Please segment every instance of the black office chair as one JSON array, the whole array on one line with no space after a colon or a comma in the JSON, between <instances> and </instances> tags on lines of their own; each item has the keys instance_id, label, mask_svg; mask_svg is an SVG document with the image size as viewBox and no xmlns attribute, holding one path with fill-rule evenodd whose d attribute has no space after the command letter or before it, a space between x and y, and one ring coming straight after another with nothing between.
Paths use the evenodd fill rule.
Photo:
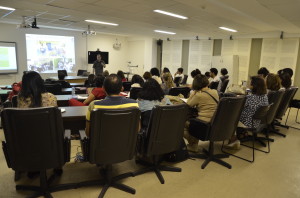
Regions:
<instances>
[{"instance_id":1,"label":"black office chair","mask_svg":"<svg viewBox=\"0 0 300 198\"><path fill-rule=\"evenodd\" d=\"M186 85L188 77L188 75L184 75L184 77L181 82L180 84L185 85Z\"/></svg>"},{"instance_id":2,"label":"black office chair","mask_svg":"<svg viewBox=\"0 0 300 198\"><path fill-rule=\"evenodd\" d=\"M207 140L209 140L209 150L203 149L204 154L191 154L191 157L200 158L200 159L205 159L205 161L200 168L204 169L211 160L221 165L231 169L231 165L227 163L219 158L227 158L230 156L227 154L214 154L214 142L217 141L223 141L230 139L235 131L245 102L245 97L225 97L220 99L217 109L210 123L202 121L197 119L192 119L190 122L190 126L192 123L196 125L197 121L200 125L206 125L208 137ZM190 133L191 135L196 133Z\"/></svg>"},{"instance_id":3,"label":"black office chair","mask_svg":"<svg viewBox=\"0 0 300 198\"><path fill-rule=\"evenodd\" d=\"M134 156L137 136L140 118L140 112L138 108L129 108L125 109L96 109L91 112L90 131L90 137L86 136L84 131L80 131L82 147L85 159L92 164L103 165L103 171L104 180L82 182L77 185L80 187L94 185L104 185L99 197L104 197L106 191L111 186L129 193L135 194L135 189L120 183L117 183L118 180L123 179L132 175L132 173L127 173L113 177L112 174L112 164L119 163L133 158Z\"/></svg>"},{"instance_id":4,"label":"black office chair","mask_svg":"<svg viewBox=\"0 0 300 198\"><path fill-rule=\"evenodd\" d=\"M64 75L67 76L68 76L67 71L68 70L57 70L57 74L62 73L66 74Z\"/></svg>"},{"instance_id":5,"label":"black office chair","mask_svg":"<svg viewBox=\"0 0 300 198\"><path fill-rule=\"evenodd\" d=\"M218 82L211 82L209 86L210 89L216 89L217 90L219 84L219 80Z\"/></svg>"},{"instance_id":6,"label":"black office chair","mask_svg":"<svg viewBox=\"0 0 300 198\"><path fill-rule=\"evenodd\" d=\"M87 73L87 70L85 70L79 69L77 73L77 76L83 76L86 71Z\"/></svg>"},{"instance_id":7,"label":"black office chair","mask_svg":"<svg viewBox=\"0 0 300 198\"><path fill-rule=\"evenodd\" d=\"M300 108L300 100L294 99L293 99L290 104L290 106L288 114L289 115L291 108L296 108L297 110L296 116L295 119L295 123L300 124L300 122L298 120L298 116ZM292 128L298 129L300 128L293 127Z\"/></svg>"},{"instance_id":8,"label":"black office chair","mask_svg":"<svg viewBox=\"0 0 300 198\"><path fill-rule=\"evenodd\" d=\"M138 150L139 156L143 156L141 158L136 160L136 162L147 166L147 168L137 171L132 174L135 176L154 171L162 184L164 184L164 179L160 171L164 171L181 172L181 168L166 166L160 164L162 155L178 150L182 140L183 136L184 125L187 118L188 106L185 104L181 104L179 105L159 106L155 106L152 111L147 131L139 136L145 136L145 138L141 138L142 142L139 142L141 150Z\"/></svg>"},{"instance_id":9,"label":"black office chair","mask_svg":"<svg viewBox=\"0 0 300 198\"><path fill-rule=\"evenodd\" d=\"M70 161L70 131L64 131L61 114L60 110L54 107L47 107L45 108L33 108L27 109L7 108L2 111L1 115L5 138L6 142L2 141L2 147L8 167L13 169L16 173L25 171L28 172L40 172L40 186L36 186L16 185L16 190L28 190L38 192L33 197L45 196L46 197L52 197L50 193L55 191L71 189L77 187L73 184L68 184L53 186L50 185L54 178L54 174L47 180L46 170L49 169L62 167L66 162Z\"/></svg>"},{"instance_id":10,"label":"black office chair","mask_svg":"<svg viewBox=\"0 0 300 198\"><path fill-rule=\"evenodd\" d=\"M138 97L138 93L143 89L139 87L132 87L130 90L130 98L136 100Z\"/></svg>"},{"instance_id":11,"label":"black office chair","mask_svg":"<svg viewBox=\"0 0 300 198\"><path fill-rule=\"evenodd\" d=\"M62 95L62 85L60 83L56 83L54 84L45 84L45 87L46 91L51 93L55 95Z\"/></svg>"},{"instance_id":12,"label":"black office chair","mask_svg":"<svg viewBox=\"0 0 300 198\"><path fill-rule=\"evenodd\" d=\"M179 96L177 95L181 94L186 98L188 98L191 90L189 87L173 87L175 88L171 88L169 91L169 95L175 96Z\"/></svg>"},{"instance_id":13,"label":"black office chair","mask_svg":"<svg viewBox=\"0 0 300 198\"><path fill-rule=\"evenodd\" d=\"M298 89L298 87L292 87L288 89L286 89L280 104L275 117L277 120L274 121L273 126L273 130L272 128L271 133L273 133L279 135L283 137L286 137L286 135L280 132L278 131L280 130L275 129L275 125L278 126L289 129L289 126L286 125L287 120L286 119L285 125L281 124L278 120L283 120L282 119L282 118L285 114L290 104L290 103L295 95ZM287 118L288 120L288 115Z\"/></svg>"},{"instance_id":14,"label":"black office chair","mask_svg":"<svg viewBox=\"0 0 300 198\"><path fill-rule=\"evenodd\" d=\"M179 85L181 81L182 78L180 77L175 77L174 80L174 85L175 83L176 87L179 87Z\"/></svg>"},{"instance_id":15,"label":"black office chair","mask_svg":"<svg viewBox=\"0 0 300 198\"><path fill-rule=\"evenodd\" d=\"M221 85L220 92L223 93L225 92L229 82L229 79L225 79L222 83Z\"/></svg>"},{"instance_id":16,"label":"black office chair","mask_svg":"<svg viewBox=\"0 0 300 198\"><path fill-rule=\"evenodd\" d=\"M130 91L131 85L133 83L129 82L122 82L123 88L124 88L123 91Z\"/></svg>"}]
</instances>

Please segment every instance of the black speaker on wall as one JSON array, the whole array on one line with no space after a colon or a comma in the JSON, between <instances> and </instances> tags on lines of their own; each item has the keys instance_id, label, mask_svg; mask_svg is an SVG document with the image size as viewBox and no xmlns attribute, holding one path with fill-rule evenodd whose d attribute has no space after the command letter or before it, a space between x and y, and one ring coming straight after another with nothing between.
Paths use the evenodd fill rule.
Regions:
<instances>
[{"instance_id":1,"label":"black speaker on wall","mask_svg":"<svg viewBox=\"0 0 300 198\"><path fill-rule=\"evenodd\" d=\"M158 40L157 41L157 45L160 46L161 46L163 41L160 39Z\"/></svg>"}]
</instances>

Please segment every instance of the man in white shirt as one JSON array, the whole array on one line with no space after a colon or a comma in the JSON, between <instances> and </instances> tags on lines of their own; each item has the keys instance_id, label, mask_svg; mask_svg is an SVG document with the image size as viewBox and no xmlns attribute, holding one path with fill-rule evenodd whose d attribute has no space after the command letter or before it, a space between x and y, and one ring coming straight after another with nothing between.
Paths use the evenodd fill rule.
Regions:
<instances>
[{"instance_id":1,"label":"man in white shirt","mask_svg":"<svg viewBox=\"0 0 300 198\"><path fill-rule=\"evenodd\" d=\"M174 80L176 77L181 77L181 80L178 82L181 83L184 77L183 70L183 68L178 68L177 71L174 76Z\"/></svg>"},{"instance_id":2,"label":"man in white shirt","mask_svg":"<svg viewBox=\"0 0 300 198\"><path fill-rule=\"evenodd\" d=\"M211 68L210 71L210 76L212 79L212 80L209 86L211 89L217 89L218 85L217 83L220 82L220 79L218 75L216 74L218 74L218 70L215 68ZM215 84L216 86L213 85Z\"/></svg>"}]
</instances>

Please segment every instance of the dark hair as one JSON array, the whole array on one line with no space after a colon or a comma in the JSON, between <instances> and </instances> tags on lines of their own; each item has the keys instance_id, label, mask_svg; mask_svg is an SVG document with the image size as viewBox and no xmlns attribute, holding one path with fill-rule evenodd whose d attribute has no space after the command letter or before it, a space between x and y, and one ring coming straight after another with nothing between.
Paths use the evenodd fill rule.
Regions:
<instances>
[{"instance_id":1,"label":"dark hair","mask_svg":"<svg viewBox=\"0 0 300 198\"><path fill-rule=\"evenodd\" d=\"M178 68L177 71L181 73L183 73L183 68Z\"/></svg>"},{"instance_id":2,"label":"dark hair","mask_svg":"<svg viewBox=\"0 0 300 198\"><path fill-rule=\"evenodd\" d=\"M291 68L285 68L281 71L284 73L288 73L290 76L291 77L292 77L294 72L293 71Z\"/></svg>"},{"instance_id":3,"label":"dark hair","mask_svg":"<svg viewBox=\"0 0 300 198\"><path fill-rule=\"evenodd\" d=\"M64 72L60 71L58 71L58 79L60 80L64 80L65 76L66 76Z\"/></svg>"},{"instance_id":4,"label":"dark hair","mask_svg":"<svg viewBox=\"0 0 300 198\"><path fill-rule=\"evenodd\" d=\"M122 70L118 70L117 74L122 80L123 78L124 80L125 76Z\"/></svg>"},{"instance_id":5,"label":"dark hair","mask_svg":"<svg viewBox=\"0 0 300 198\"><path fill-rule=\"evenodd\" d=\"M103 86L108 96L109 95L116 95L120 93L122 89L122 82L119 76L115 74L111 74L105 78Z\"/></svg>"},{"instance_id":6,"label":"dark hair","mask_svg":"<svg viewBox=\"0 0 300 198\"><path fill-rule=\"evenodd\" d=\"M96 77L94 81L96 87L102 87L105 79L106 78L102 75L100 75Z\"/></svg>"},{"instance_id":7,"label":"dark hair","mask_svg":"<svg viewBox=\"0 0 300 198\"><path fill-rule=\"evenodd\" d=\"M252 93L256 95L263 95L267 93L265 80L260 76L252 76L251 79Z\"/></svg>"},{"instance_id":8,"label":"dark hair","mask_svg":"<svg viewBox=\"0 0 300 198\"><path fill-rule=\"evenodd\" d=\"M262 67L258 70L257 74L260 75L261 75L265 78L269 73L268 69L264 67Z\"/></svg>"},{"instance_id":9,"label":"dark hair","mask_svg":"<svg viewBox=\"0 0 300 198\"><path fill-rule=\"evenodd\" d=\"M150 78L145 83L138 95L139 100L140 99L154 101L152 100L157 100L161 101L164 97L165 94L164 93L161 87L158 82L154 79Z\"/></svg>"},{"instance_id":10,"label":"dark hair","mask_svg":"<svg viewBox=\"0 0 300 198\"><path fill-rule=\"evenodd\" d=\"M103 76L106 77L109 75L108 69L107 71L106 69L103 73Z\"/></svg>"},{"instance_id":11,"label":"dark hair","mask_svg":"<svg viewBox=\"0 0 300 198\"><path fill-rule=\"evenodd\" d=\"M226 68L222 68L221 71L220 71L223 76L227 75L228 74L228 70Z\"/></svg>"},{"instance_id":12,"label":"dark hair","mask_svg":"<svg viewBox=\"0 0 300 198\"><path fill-rule=\"evenodd\" d=\"M203 88L208 86L209 84L208 78L205 75L199 74L195 76L192 84L192 88L195 90L197 90L197 91L202 89Z\"/></svg>"},{"instance_id":13,"label":"dark hair","mask_svg":"<svg viewBox=\"0 0 300 198\"><path fill-rule=\"evenodd\" d=\"M146 81L151 78L152 78L152 76L150 72L145 72L143 75L143 77Z\"/></svg>"},{"instance_id":14,"label":"dark hair","mask_svg":"<svg viewBox=\"0 0 300 198\"><path fill-rule=\"evenodd\" d=\"M20 98L24 98L25 99L30 97L31 99L31 103L30 107L41 107L42 105L42 98L41 94L46 92L43 79L41 78L40 74L34 71L30 71L26 73L25 73L22 78L22 87L20 92L19 95Z\"/></svg>"},{"instance_id":15,"label":"dark hair","mask_svg":"<svg viewBox=\"0 0 300 198\"><path fill-rule=\"evenodd\" d=\"M90 74L88 77L88 79L87 79L90 84L92 84L94 82L95 76L94 74Z\"/></svg>"},{"instance_id":16,"label":"dark hair","mask_svg":"<svg viewBox=\"0 0 300 198\"><path fill-rule=\"evenodd\" d=\"M142 87L144 85L144 81L142 77L139 75L135 74L135 76L134 74L131 80L132 84L137 83Z\"/></svg>"},{"instance_id":17,"label":"dark hair","mask_svg":"<svg viewBox=\"0 0 300 198\"><path fill-rule=\"evenodd\" d=\"M159 70L156 68L151 68L150 72L152 76L160 76Z\"/></svg>"},{"instance_id":18,"label":"dark hair","mask_svg":"<svg viewBox=\"0 0 300 198\"><path fill-rule=\"evenodd\" d=\"M291 81L291 77L289 73L282 73L280 76L282 88L283 87L287 89L290 88L292 83Z\"/></svg>"},{"instance_id":19,"label":"dark hair","mask_svg":"<svg viewBox=\"0 0 300 198\"><path fill-rule=\"evenodd\" d=\"M205 76L209 78L210 76L210 72L205 72Z\"/></svg>"},{"instance_id":20,"label":"dark hair","mask_svg":"<svg viewBox=\"0 0 300 198\"><path fill-rule=\"evenodd\" d=\"M216 76L218 74L218 70L216 68L212 68L211 67L210 72L215 74Z\"/></svg>"},{"instance_id":21,"label":"dark hair","mask_svg":"<svg viewBox=\"0 0 300 198\"><path fill-rule=\"evenodd\" d=\"M271 90L272 91L278 91L280 89L281 85L281 80L279 76L279 75L271 73L270 72L266 78L266 83L267 89Z\"/></svg>"},{"instance_id":22,"label":"dark hair","mask_svg":"<svg viewBox=\"0 0 300 198\"><path fill-rule=\"evenodd\" d=\"M193 79L196 75L201 74L201 71L198 69L196 69L192 71L191 74L191 75Z\"/></svg>"},{"instance_id":23,"label":"dark hair","mask_svg":"<svg viewBox=\"0 0 300 198\"><path fill-rule=\"evenodd\" d=\"M163 68L163 73L170 73L170 70L166 67Z\"/></svg>"}]
</instances>

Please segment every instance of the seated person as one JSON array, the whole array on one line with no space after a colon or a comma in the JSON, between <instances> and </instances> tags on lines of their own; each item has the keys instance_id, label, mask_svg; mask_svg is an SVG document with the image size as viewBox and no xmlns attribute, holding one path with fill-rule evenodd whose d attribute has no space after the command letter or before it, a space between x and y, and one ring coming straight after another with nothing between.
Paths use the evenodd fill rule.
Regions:
<instances>
[{"instance_id":1,"label":"seated person","mask_svg":"<svg viewBox=\"0 0 300 198\"><path fill-rule=\"evenodd\" d=\"M153 107L156 105L170 105L172 104L168 98L166 98L164 93L162 89L156 80L152 79L149 79L144 85L138 95L138 99L137 101L139 105L139 107L142 113L142 129L146 129L148 126L149 121L151 112ZM148 113L146 117L145 117L143 113L148 111Z\"/></svg>"},{"instance_id":2,"label":"seated person","mask_svg":"<svg viewBox=\"0 0 300 198\"><path fill-rule=\"evenodd\" d=\"M70 83L64 80L65 76L65 73L60 71L58 73L58 79L60 80L56 81L61 84L62 88L71 88Z\"/></svg>"},{"instance_id":3,"label":"seated person","mask_svg":"<svg viewBox=\"0 0 300 198\"><path fill-rule=\"evenodd\" d=\"M92 90L87 99L83 102L77 101L79 100L73 99L73 98L69 100L69 106L82 106L89 105L91 101L97 100L104 99L106 95L106 94L103 88L102 88L104 80L105 79L104 76L100 75L95 78L94 83L96 87L92 89Z\"/></svg>"},{"instance_id":4,"label":"seated person","mask_svg":"<svg viewBox=\"0 0 300 198\"><path fill-rule=\"evenodd\" d=\"M84 86L88 88L89 87L95 87L94 81L95 79L95 75L93 74L91 74L89 75L87 80L85 80Z\"/></svg>"},{"instance_id":5,"label":"seated person","mask_svg":"<svg viewBox=\"0 0 300 198\"><path fill-rule=\"evenodd\" d=\"M156 68L151 68L150 72L153 79L155 79L161 86L162 83L162 79L161 81L159 70Z\"/></svg>"},{"instance_id":6,"label":"seated person","mask_svg":"<svg viewBox=\"0 0 300 198\"><path fill-rule=\"evenodd\" d=\"M257 128L260 124L260 120L253 120L253 122L254 126L252 126L252 118L255 113L258 109L259 107L269 105L268 100L267 93L266 84L264 80L261 76L252 76L251 79L250 88L251 92L250 94L246 96L246 100L244 108L241 114L239 126L237 133L240 137L241 138L247 134L243 128L247 127L249 128L253 128L251 127ZM228 148L235 149L239 149L240 145L240 142L236 136L234 135L226 146Z\"/></svg>"},{"instance_id":7,"label":"seated person","mask_svg":"<svg viewBox=\"0 0 300 198\"><path fill-rule=\"evenodd\" d=\"M134 74L131 80L132 84L131 87L142 87L144 85L144 81L142 77L139 75L135 74L135 76Z\"/></svg>"},{"instance_id":8,"label":"seated person","mask_svg":"<svg viewBox=\"0 0 300 198\"><path fill-rule=\"evenodd\" d=\"M260 77L267 78L265 77L269 74L269 70L265 67L261 67L257 72L258 76L262 76Z\"/></svg>"},{"instance_id":9,"label":"seated person","mask_svg":"<svg viewBox=\"0 0 300 198\"><path fill-rule=\"evenodd\" d=\"M169 90L173 87L175 87L175 85L173 81L172 76L171 74L167 72L168 73L164 73L162 79L163 79L163 83L162 83L161 87L165 94L167 95L169 94Z\"/></svg>"},{"instance_id":10,"label":"seated person","mask_svg":"<svg viewBox=\"0 0 300 198\"><path fill-rule=\"evenodd\" d=\"M57 100L55 96L51 93L45 91L44 81L38 73L33 71L28 71L30 72L25 73L22 78L22 87L19 94L17 99L19 108L25 108L42 107L53 106L57 106Z\"/></svg>"},{"instance_id":11,"label":"seated person","mask_svg":"<svg viewBox=\"0 0 300 198\"><path fill-rule=\"evenodd\" d=\"M217 90L220 92L220 91L222 87L223 82L227 79L229 78L228 71L226 68L222 68L221 71L220 82L219 82Z\"/></svg>"},{"instance_id":12,"label":"seated person","mask_svg":"<svg viewBox=\"0 0 300 198\"><path fill-rule=\"evenodd\" d=\"M205 76L208 78L209 84L211 83L213 79L211 78L210 73L211 72L205 72Z\"/></svg>"},{"instance_id":13,"label":"seated person","mask_svg":"<svg viewBox=\"0 0 300 198\"><path fill-rule=\"evenodd\" d=\"M201 71L198 69L196 69L192 71L191 74L192 79L193 78L197 75L200 74L201 76Z\"/></svg>"},{"instance_id":14,"label":"seated person","mask_svg":"<svg viewBox=\"0 0 300 198\"><path fill-rule=\"evenodd\" d=\"M268 92L271 91L278 91L281 87L281 80L279 76L279 75L271 73L269 73L265 79L266 81L267 90Z\"/></svg>"},{"instance_id":15,"label":"seated person","mask_svg":"<svg viewBox=\"0 0 300 198\"><path fill-rule=\"evenodd\" d=\"M162 78L164 74L167 73L171 73L169 69L166 67L164 67L161 75Z\"/></svg>"},{"instance_id":16,"label":"seated person","mask_svg":"<svg viewBox=\"0 0 300 198\"><path fill-rule=\"evenodd\" d=\"M219 97L217 90L213 90L209 88L208 87L209 83L208 78L204 75L196 75L194 78L192 85L192 89L195 91L192 91L190 96L187 101L187 103L190 107L195 108L198 110L198 114L197 119L207 122L210 122L217 108ZM184 133L184 138L186 138L189 144L187 146L188 150L194 152L198 152L198 144L199 140L190 134L189 130L189 121L187 121L185 126ZM203 131L199 131L199 133L203 132L207 129L203 127Z\"/></svg>"},{"instance_id":17,"label":"seated person","mask_svg":"<svg viewBox=\"0 0 300 198\"><path fill-rule=\"evenodd\" d=\"M291 87L292 83L291 77L289 73L286 72L285 74L284 72L279 75L279 76L281 80L281 84L284 89L287 89Z\"/></svg>"},{"instance_id":18,"label":"seated person","mask_svg":"<svg viewBox=\"0 0 300 198\"><path fill-rule=\"evenodd\" d=\"M145 80L146 81L151 78L152 78L152 76L150 72L146 71L143 75L143 77Z\"/></svg>"},{"instance_id":19,"label":"seated person","mask_svg":"<svg viewBox=\"0 0 300 198\"><path fill-rule=\"evenodd\" d=\"M109 77L109 73L108 70L106 70L103 72L103 76L106 78L108 75Z\"/></svg>"},{"instance_id":20,"label":"seated person","mask_svg":"<svg viewBox=\"0 0 300 198\"><path fill-rule=\"evenodd\" d=\"M135 100L127 98L124 97L119 95L122 89L122 82L118 75L114 74L110 74L109 76L105 78L104 82L103 87L107 95L103 100L92 101L89 105L88 111L86 117L86 132L87 136L89 136L90 118L91 111L94 109L102 108L107 109L126 108L133 107L138 107L138 103Z\"/></svg>"},{"instance_id":21,"label":"seated person","mask_svg":"<svg viewBox=\"0 0 300 198\"><path fill-rule=\"evenodd\" d=\"M117 73L117 74L121 80L123 82L127 82L127 79L126 79L123 71L119 70Z\"/></svg>"},{"instance_id":22,"label":"seated person","mask_svg":"<svg viewBox=\"0 0 300 198\"><path fill-rule=\"evenodd\" d=\"M182 78L181 79L179 83L181 83L184 77L183 70L183 68L178 68L176 73L174 74L174 78L178 77Z\"/></svg>"}]
</instances>

